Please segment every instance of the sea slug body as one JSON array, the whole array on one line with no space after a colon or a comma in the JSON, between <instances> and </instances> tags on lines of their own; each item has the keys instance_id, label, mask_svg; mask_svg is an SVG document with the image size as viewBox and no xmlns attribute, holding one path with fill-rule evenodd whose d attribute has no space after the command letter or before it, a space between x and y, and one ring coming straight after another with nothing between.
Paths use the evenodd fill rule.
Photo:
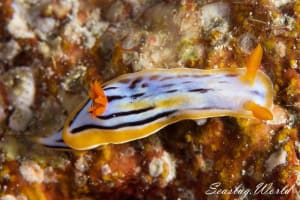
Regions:
<instances>
[{"instance_id":1,"label":"sea slug body","mask_svg":"<svg viewBox=\"0 0 300 200\"><path fill-rule=\"evenodd\" d=\"M66 121L63 128L54 135L40 140L44 145L52 147L69 147L79 150L85 150L94 148L98 146L111 143L115 144L122 143L146 137L154 133L168 125L186 119L190 119L195 120L213 117L230 116L248 118L259 118L263 120L267 120L273 118L270 110L272 106L272 83L266 74L258 70L262 53L262 49L259 45L251 55L246 68L204 70L185 68L147 70L129 74L123 75L102 85L103 92L105 97L98 91L101 96L97 96L95 92L86 100L76 109L71 114ZM93 88L100 89L94 84Z\"/></svg>"}]
</instances>

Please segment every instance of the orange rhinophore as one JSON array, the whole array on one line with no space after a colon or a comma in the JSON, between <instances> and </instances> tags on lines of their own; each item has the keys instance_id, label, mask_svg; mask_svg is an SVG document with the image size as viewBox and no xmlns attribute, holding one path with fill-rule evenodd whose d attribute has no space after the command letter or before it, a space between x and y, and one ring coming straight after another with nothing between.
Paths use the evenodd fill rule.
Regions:
<instances>
[{"instance_id":1,"label":"orange rhinophore","mask_svg":"<svg viewBox=\"0 0 300 200\"><path fill-rule=\"evenodd\" d=\"M260 44L258 44L256 48L253 51L249 57L247 61L246 68L247 69L245 74L242 77L241 75L241 80L242 80L250 84L251 85L253 84L256 77L256 74L259 68L262 58L263 54L263 50Z\"/></svg>"},{"instance_id":2,"label":"orange rhinophore","mask_svg":"<svg viewBox=\"0 0 300 200\"><path fill-rule=\"evenodd\" d=\"M89 111L91 114L92 118L94 118L97 116L99 116L105 112L108 101L106 97L104 92L97 81L93 82L95 83L91 83L91 88L89 92L89 97L92 99L93 103L91 107L90 106Z\"/></svg>"}]
</instances>

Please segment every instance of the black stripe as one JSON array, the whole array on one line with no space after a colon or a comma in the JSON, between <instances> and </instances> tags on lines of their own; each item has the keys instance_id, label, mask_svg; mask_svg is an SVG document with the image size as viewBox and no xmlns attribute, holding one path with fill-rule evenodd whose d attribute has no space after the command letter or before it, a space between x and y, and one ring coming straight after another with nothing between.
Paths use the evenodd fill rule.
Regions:
<instances>
[{"instance_id":1,"label":"black stripe","mask_svg":"<svg viewBox=\"0 0 300 200\"><path fill-rule=\"evenodd\" d=\"M165 77L160 80L163 81L171 79L174 79L174 77L169 76L171 77Z\"/></svg>"},{"instance_id":2,"label":"black stripe","mask_svg":"<svg viewBox=\"0 0 300 200\"><path fill-rule=\"evenodd\" d=\"M181 74L183 75L180 74L176 77L179 78L187 78L191 76L187 74Z\"/></svg>"},{"instance_id":3,"label":"black stripe","mask_svg":"<svg viewBox=\"0 0 300 200\"><path fill-rule=\"evenodd\" d=\"M144 83L140 86L143 88L148 87L149 84L148 83Z\"/></svg>"},{"instance_id":4,"label":"black stripe","mask_svg":"<svg viewBox=\"0 0 300 200\"><path fill-rule=\"evenodd\" d=\"M77 113L74 115L73 119L69 122L68 126L72 126L70 125L74 122L72 121L76 121L75 120L81 111L83 109L79 109ZM92 100L90 99L88 99L84 105L81 107L84 108L89 102L90 101ZM59 130L60 131L62 128Z\"/></svg>"},{"instance_id":5,"label":"black stripe","mask_svg":"<svg viewBox=\"0 0 300 200\"><path fill-rule=\"evenodd\" d=\"M63 139L59 139L59 140L54 141L57 143L64 143Z\"/></svg>"},{"instance_id":6,"label":"black stripe","mask_svg":"<svg viewBox=\"0 0 300 200\"><path fill-rule=\"evenodd\" d=\"M132 80L130 78L127 78L119 80L119 83L123 83L126 84L130 82Z\"/></svg>"},{"instance_id":7,"label":"black stripe","mask_svg":"<svg viewBox=\"0 0 300 200\"><path fill-rule=\"evenodd\" d=\"M212 76L208 74L201 74L203 75L196 74L198 75L193 75L190 77L197 78L202 78Z\"/></svg>"},{"instance_id":8,"label":"black stripe","mask_svg":"<svg viewBox=\"0 0 300 200\"><path fill-rule=\"evenodd\" d=\"M230 108L220 107L216 107L206 106L208 107L196 108L189 108L189 110L211 110L215 109L222 110L230 110Z\"/></svg>"},{"instance_id":9,"label":"black stripe","mask_svg":"<svg viewBox=\"0 0 300 200\"><path fill-rule=\"evenodd\" d=\"M264 97L264 95L258 91L257 90L256 90L249 91L253 94L261 97Z\"/></svg>"},{"instance_id":10,"label":"black stripe","mask_svg":"<svg viewBox=\"0 0 300 200\"><path fill-rule=\"evenodd\" d=\"M192 92L196 92L205 93L214 89L210 89L200 88L198 89L192 89L187 91Z\"/></svg>"},{"instance_id":11,"label":"black stripe","mask_svg":"<svg viewBox=\"0 0 300 200\"><path fill-rule=\"evenodd\" d=\"M131 122L120 124L113 126L103 126L91 124L86 125L76 128L75 128L72 130L71 131L72 134L77 134L75 133L80 132L89 129L117 129L125 127L136 126L137 126L141 125L146 124L159 119L163 117L166 117L176 112L178 110L170 110L172 111L168 111L161 113L160 113L156 115L143 120L132 122Z\"/></svg>"},{"instance_id":12,"label":"black stripe","mask_svg":"<svg viewBox=\"0 0 300 200\"><path fill-rule=\"evenodd\" d=\"M130 97L134 99L137 99L135 98L140 97L144 95L146 93L139 93L135 94L131 96Z\"/></svg>"},{"instance_id":13,"label":"black stripe","mask_svg":"<svg viewBox=\"0 0 300 200\"><path fill-rule=\"evenodd\" d=\"M164 91L164 93L173 93L179 90L175 89L173 90Z\"/></svg>"},{"instance_id":14,"label":"black stripe","mask_svg":"<svg viewBox=\"0 0 300 200\"><path fill-rule=\"evenodd\" d=\"M231 73L233 74L227 74L224 76L229 77L236 77L240 74L235 74Z\"/></svg>"},{"instance_id":15,"label":"black stripe","mask_svg":"<svg viewBox=\"0 0 300 200\"><path fill-rule=\"evenodd\" d=\"M150 107L149 107L136 110L122 112L110 114L111 115L101 116L97 116L98 119L106 120L112 118L121 116L125 116L134 114L138 114L151 110L155 108L154 106Z\"/></svg>"},{"instance_id":16,"label":"black stripe","mask_svg":"<svg viewBox=\"0 0 300 200\"><path fill-rule=\"evenodd\" d=\"M124 98L126 96L122 96L115 95L111 96L107 96L107 98L109 102L120 99Z\"/></svg>"},{"instance_id":17,"label":"black stripe","mask_svg":"<svg viewBox=\"0 0 300 200\"><path fill-rule=\"evenodd\" d=\"M121 99L127 97L125 96L114 95L112 96L107 96L108 101L111 102L112 101ZM146 93L136 93L138 94L131 95L130 98L136 99L136 98L144 95Z\"/></svg>"},{"instance_id":18,"label":"black stripe","mask_svg":"<svg viewBox=\"0 0 300 200\"><path fill-rule=\"evenodd\" d=\"M132 89L136 87L138 83L140 83L142 80L142 78L140 77L136 79L130 84L129 88Z\"/></svg>"},{"instance_id":19,"label":"black stripe","mask_svg":"<svg viewBox=\"0 0 300 200\"><path fill-rule=\"evenodd\" d=\"M105 90L105 91L118 88L119 87L108 87L103 89Z\"/></svg>"},{"instance_id":20,"label":"black stripe","mask_svg":"<svg viewBox=\"0 0 300 200\"><path fill-rule=\"evenodd\" d=\"M155 80L159 78L161 76L159 75L153 75L149 77L149 80Z\"/></svg>"},{"instance_id":21,"label":"black stripe","mask_svg":"<svg viewBox=\"0 0 300 200\"><path fill-rule=\"evenodd\" d=\"M161 85L161 88L168 87L170 87L174 85L175 84L170 83L168 84Z\"/></svg>"},{"instance_id":22,"label":"black stripe","mask_svg":"<svg viewBox=\"0 0 300 200\"><path fill-rule=\"evenodd\" d=\"M72 150L72 148L71 148L64 143L65 146L61 146L51 145L53 144L50 145L46 144L48 145L44 144L42 145L48 148L65 149L63 150Z\"/></svg>"}]
</instances>

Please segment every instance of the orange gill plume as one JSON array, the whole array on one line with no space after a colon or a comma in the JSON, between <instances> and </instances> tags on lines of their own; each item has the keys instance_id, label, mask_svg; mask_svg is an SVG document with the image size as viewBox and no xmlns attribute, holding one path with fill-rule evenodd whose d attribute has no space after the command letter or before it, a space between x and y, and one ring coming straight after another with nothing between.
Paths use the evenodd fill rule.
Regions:
<instances>
[{"instance_id":1,"label":"orange gill plume","mask_svg":"<svg viewBox=\"0 0 300 200\"><path fill-rule=\"evenodd\" d=\"M91 107L89 109L90 114L91 112L91 117L94 118L101 115L105 112L107 105L108 101L103 90L102 89L98 81L94 81L90 86L91 87L89 93L88 93L93 102Z\"/></svg>"}]
</instances>

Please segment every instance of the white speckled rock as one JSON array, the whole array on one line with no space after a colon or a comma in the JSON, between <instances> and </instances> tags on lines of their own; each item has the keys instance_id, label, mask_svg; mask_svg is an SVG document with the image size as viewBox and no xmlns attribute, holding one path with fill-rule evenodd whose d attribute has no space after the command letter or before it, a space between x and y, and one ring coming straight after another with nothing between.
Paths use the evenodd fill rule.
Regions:
<instances>
[{"instance_id":1,"label":"white speckled rock","mask_svg":"<svg viewBox=\"0 0 300 200\"><path fill-rule=\"evenodd\" d=\"M107 164L105 164L101 166L101 172L103 176L107 175L112 173L111 167Z\"/></svg>"},{"instance_id":2,"label":"white speckled rock","mask_svg":"<svg viewBox=\"0 0 300 200\"><path fill-rule=\"evenodd\" d=\"M155 177L161 177L161 186L163 187L165 186L171 181L175 178L176 174L176 164L173 158L169 153L165 152L163 152L162 156L157 158L154 157L151 161L149 165L149 172L150 176Z\"/></svg>"},{"instance_id":3,"label":"white speckled rock","mask_svg":"<svg viewBox=\"0 0 300 200\"><path fill-rule=\"evenodd\" d=\"M129 13L128 10L125 5L122 1L117 1L113 3L107 11L105 15L106 19L111 22L117 22L125 20L129 17Z\"/></svg>"},{"instance_id":4,"label":"white speckled rock","mask_svg":"<svg viewBox=\"0 0 300 200\"><path fill-rule=\"evenodd\" d=\"M33 104L35 95L35 84L32 69L28 67L17 67L7 72L3 78L3 82L4 84L7 88L8 96L10 104L16 107L22 108L31 106Z\"/></svg>"},{"instance_id":5,"label":"white speckled rock","mask_svg":"<svg viewBox=\"0 0 300 200\"><path fill-rule=\"evenodd\" d=\"M5 195L1 197L0 196L0 200L27 200L27 197L23 195L20 195L16 197L12 195L8 194L6 195Z\"/></svg>"},{"instance_id":6,"label":"white speckled rock","mask_svg":"<svg viewBox=\"0 0 300 200\"><path fill-rule=\"evenodd\" d=\"M163 160L158 158L155 158L150 162L149 167L149 172L152 177L157 177L162 174L163 170Z\"/></svg>"},{"instance_id":7,"label":"white speckled rock","mask_svg":"<svg viewBox=\"0 0 300 200\"><path fill-rule=\"evenodd\" d=\"M154 3L155 3L155 0L124 0L122 1L130 5L132 9L132 13L133 17L136 17L141 15L145 10L145 9Z\"/></svg>"},{"instance_id":8,"label":"white speckled rock","mask_svg":"<svg viewBox=\"0 0 300 200\"><path fill-rule=\"evenodd\" d=\"M280 41L279 40L276 44L275 52L276 50L276 52L279 56L280 57L282 58L286 56L286 46L284 42Z\"/></svg>"},{"instance_id":9,"label":"white speckled rock","mask_svg":"<svg viewBox=\"0 0 300 200\"><path fill-rule=\"evenodd\" d=\"M46 40L47 39L46 36L50 33L51 33L56 29L57 25L57 21L53 18L49 17L44 17L46 18L37 18L35 22L35 26L37 27L35 30L35 31L42 40Z\"/></svg>"},{"instance_id":10,"label":"white speckled rock","mask_svg":"<svg viewBox=\"0 0 300 200\"><path fill-rule=\"evenodd\" d=\"M177 50L173 48L168 45L170 41L171 40L169 40L171 36L166 33L162 32L158 33L152 33L148 35L147 36L145 40L145 44L141 49L141 51L137 60L138 61L133 63L133 70L135 71L139 71L145 69L157 68L156 67L162 68L166 66L175 66L174 64L170 64L175 60L175 54L176 56L175 50Z\"/></svg>"},{"instance_id":11,"label":"white speckled rock","mask_svg":"<svg viewBox=\"0 0 300 200\"><path fill-rule=\"evenodd\" d=\"M214 23L218 20L222 20L229 21L230 9L229 4L227 3L221 2L217 2L215 3L207 4L201 8L201 23L204 29L206 30L211 29Z\"/></svg>"},{"instance_id":12,"label":"white speckled rock","mask_svg":"<svg viewBox=\"0 0 300 200\"><path fill-rule=\"evenodd\" d=\"M0 105L0 124L6 117L6 115L4 109L2 105Z\"/></svg>"},{"instance_id":13,"label":"white speckled rock","mask_svg":"<svg viewBox=\"0 0 300 200\"><path fill-rule=\"evenodd\" d=\"M21 49L18 43L14 40L11 40L7 42L0 43L0 50L1 48L0 55L0 59L7 62L8 61L10 61L15 58L16 54L17 56L21 50Z\"/></svg>"},{"instance_id":14,"label":"white speckled rock","mask_svg":"<svg viewBox=\"0 0 300 200\"><path fill-rule=\"evenodd\" d=\"M245 53L250 54L251 52L255 47L257 43L257 38L252 34L247 32L243 34L239 37L238 42L239 46L243 53Z\"/></svg>"},{"instance_id":15,"label":"white speckled rock","mask_svg":"<svg viewBox=\"0 0 300 200\"><path fill-rule=\"evenodd\" d=\"M12 130L17 131L24 131L26 128L28 124L32 118L33 115L31 110L27 107L21 109L20 108L16 108L13 112L9 119L9 126Z\"/></svg>"},{"instance_id":16,"label":"white speckled rock","mask_svg":"<svg viewBox=\"0 0 300 200\"><path fill-rule=\"evenodd\" d=\"M75 1L73 8L72 15L70 15L70 21L64 28L64 36L68 38L73 42L80 44L82 40L83 41L82 43L84 47L88 48L92 48L95 44L97 40L109 26L109 23L106 22L101 20L101 14L100 9L96 9L92 11L86 20L84 24L78 16L79 2Z\"/></svg>"},{"instance_id":17,"label":"white speckled rock","mask_svg":"<svg viewBox=\"0 0 300 200\"><path fill-rule=\"evenodd\" d=\"M0 93L0 125L2 121L3 122L7 116L5 110L5 106L4 99L2 99L1 92Z\"/></svg>"},{"instance_id":18,"label":"white speckled rock","mask_svg":"<svg viewBox=\"0 0 300 200\"><path fill-rule=\"evenodd\" d=\"M83 154L85 155L82 155L77 159L75 163L75 167L78 171L83 172L87 171L89 169L91 160L92 160L91 155L87 154Z\"/></svg>"},{"instance_id":19,"label":"white speckled rock","mask_svg":"<svg viewBox=\"0 0 300 200\"><path fill-rule=\"evenodd\" d=\"M17 200L15 199L17 198L12 195L5 195L1 197L0 196L0 200Z\"/></svg>"},{"instance_id":20,"label":"white speckled rock","mask_svg":"<svg viewBox=\"0 0 300 200\"><path fill-rule=\"evenodd\" d=\"M286 163L287 153L284 149L281 149L271 154L269 158L266 160L265 164L267 172L272 172L272 170L276 167L281 164L285 164Z\"/></svg>"},{"instance_id":21,"label":"white speckled rock","mask_svg":"<svg viewBox=\"0 0 300 200\"><path fill-rule=\"evenodd\" d=\"M229 29L230 19L230 7L228 3L221 2L217 2L215 3L207 4L201 8L200 23L203 31L204 37L211 39L211 44L215 46L223 45L224 46L226 44L227 38L230 38L228 34L230 33Z\"/></svg>"},{"instance_id":22,"label":"white speckled rock","mask_svg":"<svg viewBox=\"0 0 300 200\"><path fill-rule=\"evenodd\" d=\"M25 180L31 183L42 183L44 180L44 171L37 163L33 161L27 161L29 160L22 162L20 167L19 169L22 176Z\"/></svg>"},{"instance_id":23,"label":"white speckled rock","mask_svg":"<svg viewBox=\"0 0 300 200\"><path fill-rule=\"evenodd\" d=\"M7 29L11 35L12 35L16 38L34 38L35 36L35 35L31 29L30 31L30 29L23 13L24 13L24 11L18 4L14 3L12 5L14 12L12 19L8 22Z\"/></svg>"},{"instance_id":24,"label":"white speckled rock","mask_svg":"<svg viewBox=\"0 0 300 200\"><path fill-rule=\"evenodd\" d=\"M287 4L294 1L295 0L270 0L270 1L274 6L278 8Z\"/></svg>"},{"instance_id":25,"label":"white speckled rock","mask_svg":"<svg viewBox=\"0 0 300 200\"><path fill-rule=\"evenodd\" d=\"M1 77L8 93L8 97L9 103L15 109L9 120L9 127L14 130L18 131L22 131L26 128L28 123L33 115L30 107L33 104L35 95L35 84L32 70L28 67L19 67L13 69L9 71L2 77Z\"/></svg>"},{"instance_id":26,"label":"white speckled rock","mask_svg":"<svg viewBox=\"0 0 300 200\"><path fill-rule=\"evenodd\" d=\"M278 129L283 127L284 126L288 124L289 120L289 116L288 111L278 105L274 105L272 109L273 117L273 119L272 120L268 120L267 123L269 125L274 129Z\"/></svg>"}]
</instances>

